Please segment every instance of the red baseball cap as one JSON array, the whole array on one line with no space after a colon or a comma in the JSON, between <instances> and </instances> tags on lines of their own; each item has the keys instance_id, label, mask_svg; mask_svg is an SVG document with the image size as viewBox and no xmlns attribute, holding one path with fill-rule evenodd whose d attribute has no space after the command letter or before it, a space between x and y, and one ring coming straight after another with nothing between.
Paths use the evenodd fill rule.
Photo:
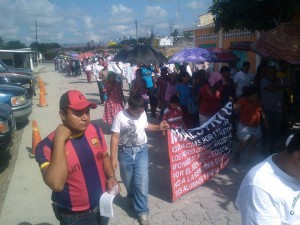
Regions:
<instances>
[{"instance_id":1,"label":"red baseball cap","mask_svg":"<svg viewBox=\"0 0 300 225\"><path fill-rule=\"evenodd\" d=\"M97 108L97 105L94 103L87 100L86 98L80 91L76 90L69 90L62 95L60 101L60 110L65 110L68 108L70 108L76 110L82 110L86 108L90 108L93 109Z\"/></svg>"}]
</instances>

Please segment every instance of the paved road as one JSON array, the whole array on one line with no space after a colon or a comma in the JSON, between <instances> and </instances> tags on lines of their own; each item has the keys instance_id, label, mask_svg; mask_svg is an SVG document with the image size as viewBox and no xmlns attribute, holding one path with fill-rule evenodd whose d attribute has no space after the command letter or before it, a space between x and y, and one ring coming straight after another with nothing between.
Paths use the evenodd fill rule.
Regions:
<instances>
[{"instance_id":1,"label":"paved road","mask_svg":"<svg viewBox=\"0 0 300 225\"><path fill-rule=\"evenodd\" d=\"M14 149L19 147L15 165L0 216L0 224L7 225L39 225L58 224L53 215L50 203L51 190L44 184L37 164L34 159L29 158L28 154L31 150L32 132L31 123L36 119L42 138L46 136L55 129L60 122L58 114L58 102L62 93L69 89L79 89L86 95L88 99L99 104L100 102L96 83L88 84L84 76L79 78L73 77L66 77L65 74L56 72L52 64L43 64L38 69L40 77L44 80L48 95L45 96L48 106L46 107L37 107L39 99L38 96L33 98L33 112L30 118L29 124L21 131L16 136L22 136L19 146L16 142ZM211 180L202 186L191 192L183 196L175 202L171 202L169 170L169 164L166 141L158 131L157 133L149 133L149 143L150 147L149 156L149 167L150 177L149 194L150 220L152 224L167 225L194 225L198 224L233 225L240 224L240 216L234 205L234 200L242 178L249 169L249 167L242 163L237 166L231 164ZM135 216L133 210L128 207L125 189L121 183L122 187L121 194L114 199L114 207L115 217L111 219L109 224L122 225L138 224ZM99 105L97 109L91 111L91 117L92 121L102 126L107 143L109 144L109 127L102 123L103 106ZM150 121L157 122L154 118L149 118ZM15 157L16 149L11 153ZM120 182L119 174L116 175ZM124 94L129 94L126 90Z\"/></svg>"}]
</instances>

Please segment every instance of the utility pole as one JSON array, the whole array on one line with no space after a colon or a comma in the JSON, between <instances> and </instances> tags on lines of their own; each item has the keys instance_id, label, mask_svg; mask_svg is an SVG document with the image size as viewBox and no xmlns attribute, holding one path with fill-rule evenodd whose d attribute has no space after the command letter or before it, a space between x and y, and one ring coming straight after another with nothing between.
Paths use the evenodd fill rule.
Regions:
<instances>
[{"instance_id":1,"label":"utility pole","mask_svg":"<svg viewBox=\"0 0 300 225\"><path fill-rule=\"evenodd\" d=\"M37 20L35 20L35 24L36 32L36 44L37 42Z\"/></svg>"},{"instance_id":2,"label":"utility pole","mask_svg":"<svg viewBox=\"0 0 300 225\"><path fill-rule=\"evenodd\" d=\"M136 42L138 45L138 31L137 24L137 20L135 20L136 36Z\"/></svg>"},{"instance_id":3,"label":"utility pole","mask_svg":"<svg viewBox=\"0 0 300 225\"><path fill-rule=\"evenodd\" d=\"M181 15L181 9L180 0L178 0L178 34L180 30L179 31L180 27Z\"/></svg>"},{"instance_id":4,"label":"utility pole","mask_svg":"<svg viewBox=\"0 0 300 225\"><path fill-rule=\"evenodd\" d=\"M168 35L172 36L173 32L173 20L169 22L169 26L170 34Z\"/></svg>"}]
</instances>

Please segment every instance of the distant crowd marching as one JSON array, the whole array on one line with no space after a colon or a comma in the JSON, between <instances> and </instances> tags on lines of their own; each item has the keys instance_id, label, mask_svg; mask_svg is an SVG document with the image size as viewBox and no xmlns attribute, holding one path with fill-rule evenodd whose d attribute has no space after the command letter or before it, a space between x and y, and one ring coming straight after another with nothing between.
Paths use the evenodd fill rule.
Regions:
<instances>
[{"instance_id":1,"label":"distant crowd marching","mask_svg":"<svg viewBox=\"0 0 300 225\"><path fill-rule=\"evenodd\" d=\"M184 128L188 129L197 127L203 124L229 101L233 102L235 113L232 117L233 129L233 139L239 139L239 146L235 152L234 161L238 163L243 149L249 144L248 163L252 164L257 143L261 139L267 155L274 153L279 136L286 128L289 119L285 112L286 106L290 105L293 100L292 92L298 82L286 63L282 62L277 67L270 65L268 61L262 60L255 75L249 72L250 62L244 62L241 68L237 68L237 62L228 63L228 66L222 66L219 72L210 71L208 67L202 69L189 64L134 65L126 63L112 61L112 56L103 55L85 59L81 61L56 58L54 62L56 70L65 72L70 76L82 76L82 70L86 74L87 82L91 84L93 76L97 83L99 90L101 104L105 104L103 121L111 125L117 113L125 107L126 100L123 94L123 80L127 82L131 95L139 94L143 97L146 114L150 104L150 116L156 118L157 112L159 121L165 120L169 123L171 128Z\"/></svg>"}]
</instances>

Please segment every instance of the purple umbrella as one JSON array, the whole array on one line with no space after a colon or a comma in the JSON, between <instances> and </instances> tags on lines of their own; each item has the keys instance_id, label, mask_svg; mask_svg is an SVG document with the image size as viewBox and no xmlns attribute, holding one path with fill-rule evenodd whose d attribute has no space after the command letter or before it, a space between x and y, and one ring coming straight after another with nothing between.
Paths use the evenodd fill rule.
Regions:
<instances>
[{"instance_id":1,"label":"purple umbrella","mask_svg":"<svg viewBox=\"0 0 300 225\"><path fill-rule=\"evenodd\" d=\"M170 63L176 63L174 62L183 63L188 63L190 62L195 63L212 62L216 60L218 60L217 59L214 53L211 52L206 49L202 48L187 48L175 53L175 55L167 62Z\"/></svg>"}]
</instances>

